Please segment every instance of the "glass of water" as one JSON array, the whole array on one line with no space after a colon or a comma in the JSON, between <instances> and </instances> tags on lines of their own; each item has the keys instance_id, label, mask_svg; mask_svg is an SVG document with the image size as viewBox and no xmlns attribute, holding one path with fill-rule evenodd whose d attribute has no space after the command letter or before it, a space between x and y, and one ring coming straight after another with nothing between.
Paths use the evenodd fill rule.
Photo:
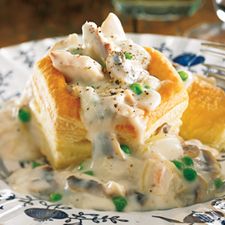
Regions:
<instances>
[{"instance_id":1,"label":"glass of water","mask_svg":"<svg viewBox=\"0 0 225 225\"><path fill-rule=\"evenodd\" d=\"M177 20L183 17L190 16L194 14L203 4L204 0L112 0L115 10L122 15L132 18L133 31L136 32L138 31L138 19L141 19L155 21L168 21ZM215 11L218 17L222 21L219 23L214 23L212 24L208 23L204 23L200 25L195 26L185 32L183 36L215 41L222 39L217 37L225 36L225 0L211 0L213 3ZM224 40L225 43L225 37ZM210 0L205 0L206 1Z\"/></svg>"},{"instance_id":2,"label":"glass of water","mask_svg":"<svg viewBox=\"0 0 225 225\"><path fill-rule=\"evenodd\" d=\"M180 18L185 16L189 16L193 14L198 10L200 6L202 1L200 0L112 0L113 5L117 12L121 13L123 15L131 17L136 19L153 20L158 20L165 21L176 20Z\"/></svg>"}]
</instances>

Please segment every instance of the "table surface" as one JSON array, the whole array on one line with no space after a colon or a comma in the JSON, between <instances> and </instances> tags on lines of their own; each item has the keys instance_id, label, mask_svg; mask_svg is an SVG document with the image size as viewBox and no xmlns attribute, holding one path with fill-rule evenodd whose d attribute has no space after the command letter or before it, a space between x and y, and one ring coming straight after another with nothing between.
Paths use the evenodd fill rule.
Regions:
<instances>
[{"instance_id":1,"label":"table surface","mask_svg":"<svg viewBox=\"0 0 225 225\"><path fill-rule=\"evenodd\" d=\"M65 1L57 0L0 0L0 47L2 47L26 41L39 39L49 37L66 35L70 33L81 33L81 26L86 20L91 21L95 21L98 25L102 22L109 12L114 10L109 0L67 0ZM200 10L192 16L183 18L176 21L161 22L137 20L138 33L146 33L170 35L184 36L185 32L196 26L205 23L218 23L219 21L213 8L211 0L203 0L204 4ZM126 32L134 32L132 24L132 19L119 15ZM225 34L224 32L219 35L211 39L211 40L225 43ZM206 38L203 33L202 39Z\"/></svg>"}]
</instances>

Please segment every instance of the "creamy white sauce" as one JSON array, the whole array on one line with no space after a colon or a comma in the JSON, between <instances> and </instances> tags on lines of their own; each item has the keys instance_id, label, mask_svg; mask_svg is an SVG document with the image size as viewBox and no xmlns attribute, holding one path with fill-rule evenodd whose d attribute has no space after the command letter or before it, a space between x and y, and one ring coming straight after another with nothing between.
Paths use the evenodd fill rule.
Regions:
<instances>
[{"instance_id":1,"label":"creamy white sauce","mask_svg":"<svg viewBox=\"0 0 225 225\"><path fill-rule=\"evenodd\" d=\"M187 80L184 81L184 84L186 88L189 88L192 84L194 80L194 76L193 76L192 72L185 70L182 71L186 71L184 72L188 74L188 76Z\"/></svg>"},{"instance_id":2,"label":"creamy white sauce","mask_svg":"<svg viewBox=\"0 0 225 225\"><path fill-rule=\"evenodd\" d=\"M112 200L112 196L123 196L127 199L128 204L124 211L138 211L145 210L160 209L183 206L207 200L213 197L215 190L213 184L213 179L220 176L220 171L219 166L211 152L216 155L216 151L206 146L195 140L184 142L178 137L168 131L168 129L159 132L159 134L150 139L148 145L143 147L143 152L136 152L131 148L132 153L129 155L123 153L119 156L116 151L113 135L108 132L113 118L109 116L107 122L103 121L101 115L105 116L105 110L100 107L99 98L93 94L94 89L90 87L88 91L84 91L85 94L90 94L93 98L86 97L87 101L89 98L88 106L94 106L90 111L90 115L84 113L89 127L89 138L93 143L93 158L85 161L81 170L76 165L62 171L55 171L45 165L33 169L29 163L25 168L18 169L11 175L7 181L12 188L19 192L33 194L34 196L48 200L50 194L54 192L61 193L63 197L61 201L65 204L72 204L76 207L83 208L89 208L101 210L116 210ZM175 159L178 160L187 154L187 149L182 146L195 146L197 149L195 158L193 158L195 168L199 177L195 182L187 182L179 171L171 161ZM38 157L33 150L35 143L22 139L28 135L23 133L22 137L15 133L13 139L18 140L17 146L23 148L23 153L19 148L13 147L15 159L22 160L26 157L28 159L35 159ZM2 124L8 124L10 120L14 120L13 126L8 127L8 132L13 134L15 125L19 126L24 125L12 114L14 105L13 103L9 107L5 107L0 113L2 118L6 118ZM8 152L8 156L3 150L1 157L5 158L12 156L12 152ZM94 132L100 125L104 128L102 133ZM85 175L85 171L93 170L94 176ZM2 131L7 131L6 126L2 126ZM2 144L6 136L2 137L0 144ZM113 115L113 108L109 115ZM25 154L32 154L28 158ZM96 112L99 117L96 121Z\"/></svg>"},{"instance_id":3,"label":"creamy white sauce","mask_svg":"<svg viewBox=\"0 0 225 225\"><path fill-rule=\"evenodd\" d=\"M27 126L22 125L17 117L18 108L17 104L13 99L11 101L3 105L0 111L0 137L1 135L0 144L0 157L9 160L32 160L40 157L40 153L36 143L34 142L35 138L31 134L31 130L33 130L33 126L32 122Z\"/></svg>"},{"instance_id":4,"label":"creamy white sauce","mask_svg":"<svg viewBox=\"0 0 225 225\"><path fill-rule=\"evenodd\" d=\"M73 165L69 168L61 171L55 171L46 165L35 168L31 168L29 162L25 168L17 169L7 180L10 186L16 191L27 194L28 193L40 198L48 200L51 193L56 192L61 193L63 197L61 201L65 204L71 204L79 208L89 208L101 210L115 210L115 206L112 201L112 196L122 196L126 198L128 203L124 210L127 211L137 211L159 209L184 206L207 200L213 197L216 191L213 185L213 179L220 176L220 170L219 166L211 152L216 156L216 151L206 146L195 140L184 142L178 137L168 130L163 128L157 135L150 139L148 145L143 147L143 152L136 152L131 147L131 155L128 155L121 151L120 146L116 145L117 141L116 137L110 128L115 112L108 100L103 104L93 88L88 87L89 90L84 90L82 95L88 101L86 106L90 106L90 111L83 113L84 119L89 127L89 138L93 144L93 157L83 162L83 169L78 169L78 167ZM31 150L35 147L34 142L23 139L29 137L27 133L17 134L14 129L18 126L22 126L27 129L30 124L25 125L20 123L13 113L14 103L2 109L0 113L3 126L0 128L3 133L8 131L1 139L1 156L5 159L14 155L15 160L36 159L38 156L36 150ZM184 155L188 155L188 146L195 146L194 167L198 174L198 178L193 182L189 182L185 180L181 173L171 161L175 159L180 160ZM6 152L2 151L4 148L3 144L6 137L10 137L9 134L14 134L11 137L18 147L13 146L13 151ZM93 177L84 173L90 170L93 172ZM106 110L109 113L106 121L104 118ZM102 127L101 132L96 132L100 125ZM13 121L12 125L8 127L9 121Z\"/></svg>"},{"instance_id":5,"label":"creamy white sauce","mask_svg":"<svg viewBox=\"0 0 225 225\"><path fill-rule=\"evenodd\" d=\"M183 178L182 174L174 165L171 161L166 159L159 153L152 151L149 156L144 155L143 158L135 154L130 155L124 160L112 157L107 157L101 156L95 159L95 167L92 166L93 161L91 159L84 162L82 171L76 167L61 171L55 171L45 166L39 167L33 169L29 166L23 169L17 170L14 174L9 177L8 181L11 187L17 191L23 193L30 193L37 197L48 200L50 194L54 192L61 193L63 197L62 202L65 204L71 204L79 208L90 208L100 210L116 210L112 200L112 196L122 196L126 197L128 204L124 211L163 209L174 207L179 207L207 200L213 197L215 190L211 181L211 175L215 177L219 175L219 170L215 173L217 165L205 160L201 152L194 160L195 168L198 173L199 178L192 182L188 182ZM90 169L94 172L94 176L89 176L84 173ZM90 201L91 198L94 202Z\"/></svg>"}]
</instances>

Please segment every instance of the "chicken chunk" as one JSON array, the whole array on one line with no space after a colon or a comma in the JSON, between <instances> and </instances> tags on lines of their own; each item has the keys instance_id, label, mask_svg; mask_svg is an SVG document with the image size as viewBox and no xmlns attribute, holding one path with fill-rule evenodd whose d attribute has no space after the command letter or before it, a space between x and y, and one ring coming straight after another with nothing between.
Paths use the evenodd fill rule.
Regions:
<instances>
[{"instance_id":1,"label":"chicken chunk","mask_svg":"<svg viewBox=\"0 0 225 225\"><path fill-rule=\"evenodd\" d=\"M102 66L97 62L88 56L74 55L66 51L62 50L56 50L50 52L50 56L54 67L63 73L68 81L73 83L74 82L81 82L87 84L91 84L93 83L104 79L104 75L102 71Z\"/></svg>"}]
</instances>

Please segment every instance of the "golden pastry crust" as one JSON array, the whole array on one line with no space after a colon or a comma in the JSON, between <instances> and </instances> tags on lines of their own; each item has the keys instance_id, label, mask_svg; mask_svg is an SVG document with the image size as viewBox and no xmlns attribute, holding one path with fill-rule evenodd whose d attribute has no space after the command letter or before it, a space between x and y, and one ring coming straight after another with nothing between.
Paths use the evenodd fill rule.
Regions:
<instances>
[{"instance_id":1,"label":"golden pastry crust","mask_svg":"<svg viewBox=\"0 0 225 225\"><path fill-rule=\"evenodd\" d=\"M34 117L37 121L42 135L42 142L40 147L43 154L46 155L51 164L55 168L61 168L69 165L73 163L78 163L84 159L91 156L91 144L85 139L86 131L80 120L80 100L69 92L63 74L56 70L52 65L50 57L45 57L36 64L36 69L32 79L32 86L34 98L33 103L31 107Z\"/></svg>"},{"instance_id":2,"label":"golden pastry crust","mask_svg":"<svg viewBox=\"0 0 225 225\"><path fill-rule=\"evenodd\" d=\"M161 97L161 104L154 111L149 114L149 127L158 121L162 120L160 124L167 123L172 125L177 123L175 122L180 119L183 112L186 108L188 103L188 96L181 79L176 70L169 61L163 54L156 50L152 48L145 48L151 56L151 62L148 69L150 74L158 78L161 82L161 86L159 90ZM163 119L165 120L163 123ZM168 117L169 114L169 119Z\"/></svg>"},{"instance_id":3,"label":"golden pastry crust","mask_svg":"<svg viewBox=\"0 0 225 225\"><path fill-rule=\"evenodd\" d=\"M54 168L60 168L71 165L73 163L77 163L91 156L91 146L90 142L86 140L86 131L80 119L80 99L68 90L64 75L53 67L50 57L46 56L37 63L35 72L32 80L32 84L36 106L33 106L33 112L39 123L41 132L43 135L43 143L41 147L42 152L48 159ZM154 111L148 112L146 111L144 116L147 120L147 128L145 132L146 139L153 135L157 128L165 123L174 124L181 116L187 105L188 99L187 93L178 74L169 61L159 52L148 47L147 50L151 56L151 62L149 68L149 72L161 80L161 85L159 92L162 98L161 103ZM138 137L138 132L127 118L115 127L119 139L134 145L135 141Z\"/></svg>"},{"instance_id":4,"label":"golden pastry crust","mask_svg":"<svg viewBox=\"0 0 225 225\"><path fill-rule=\"evenodd\" d=\"M180 132L181 136L185 139L198 139L204 143L220 150L225 150L225 92L221 89L206 81L200 78L196 78L192 84L188 89L189 97L189 104L187 109L184 113L182 118L183 124Z\"/></svg>"}]
</instances>

